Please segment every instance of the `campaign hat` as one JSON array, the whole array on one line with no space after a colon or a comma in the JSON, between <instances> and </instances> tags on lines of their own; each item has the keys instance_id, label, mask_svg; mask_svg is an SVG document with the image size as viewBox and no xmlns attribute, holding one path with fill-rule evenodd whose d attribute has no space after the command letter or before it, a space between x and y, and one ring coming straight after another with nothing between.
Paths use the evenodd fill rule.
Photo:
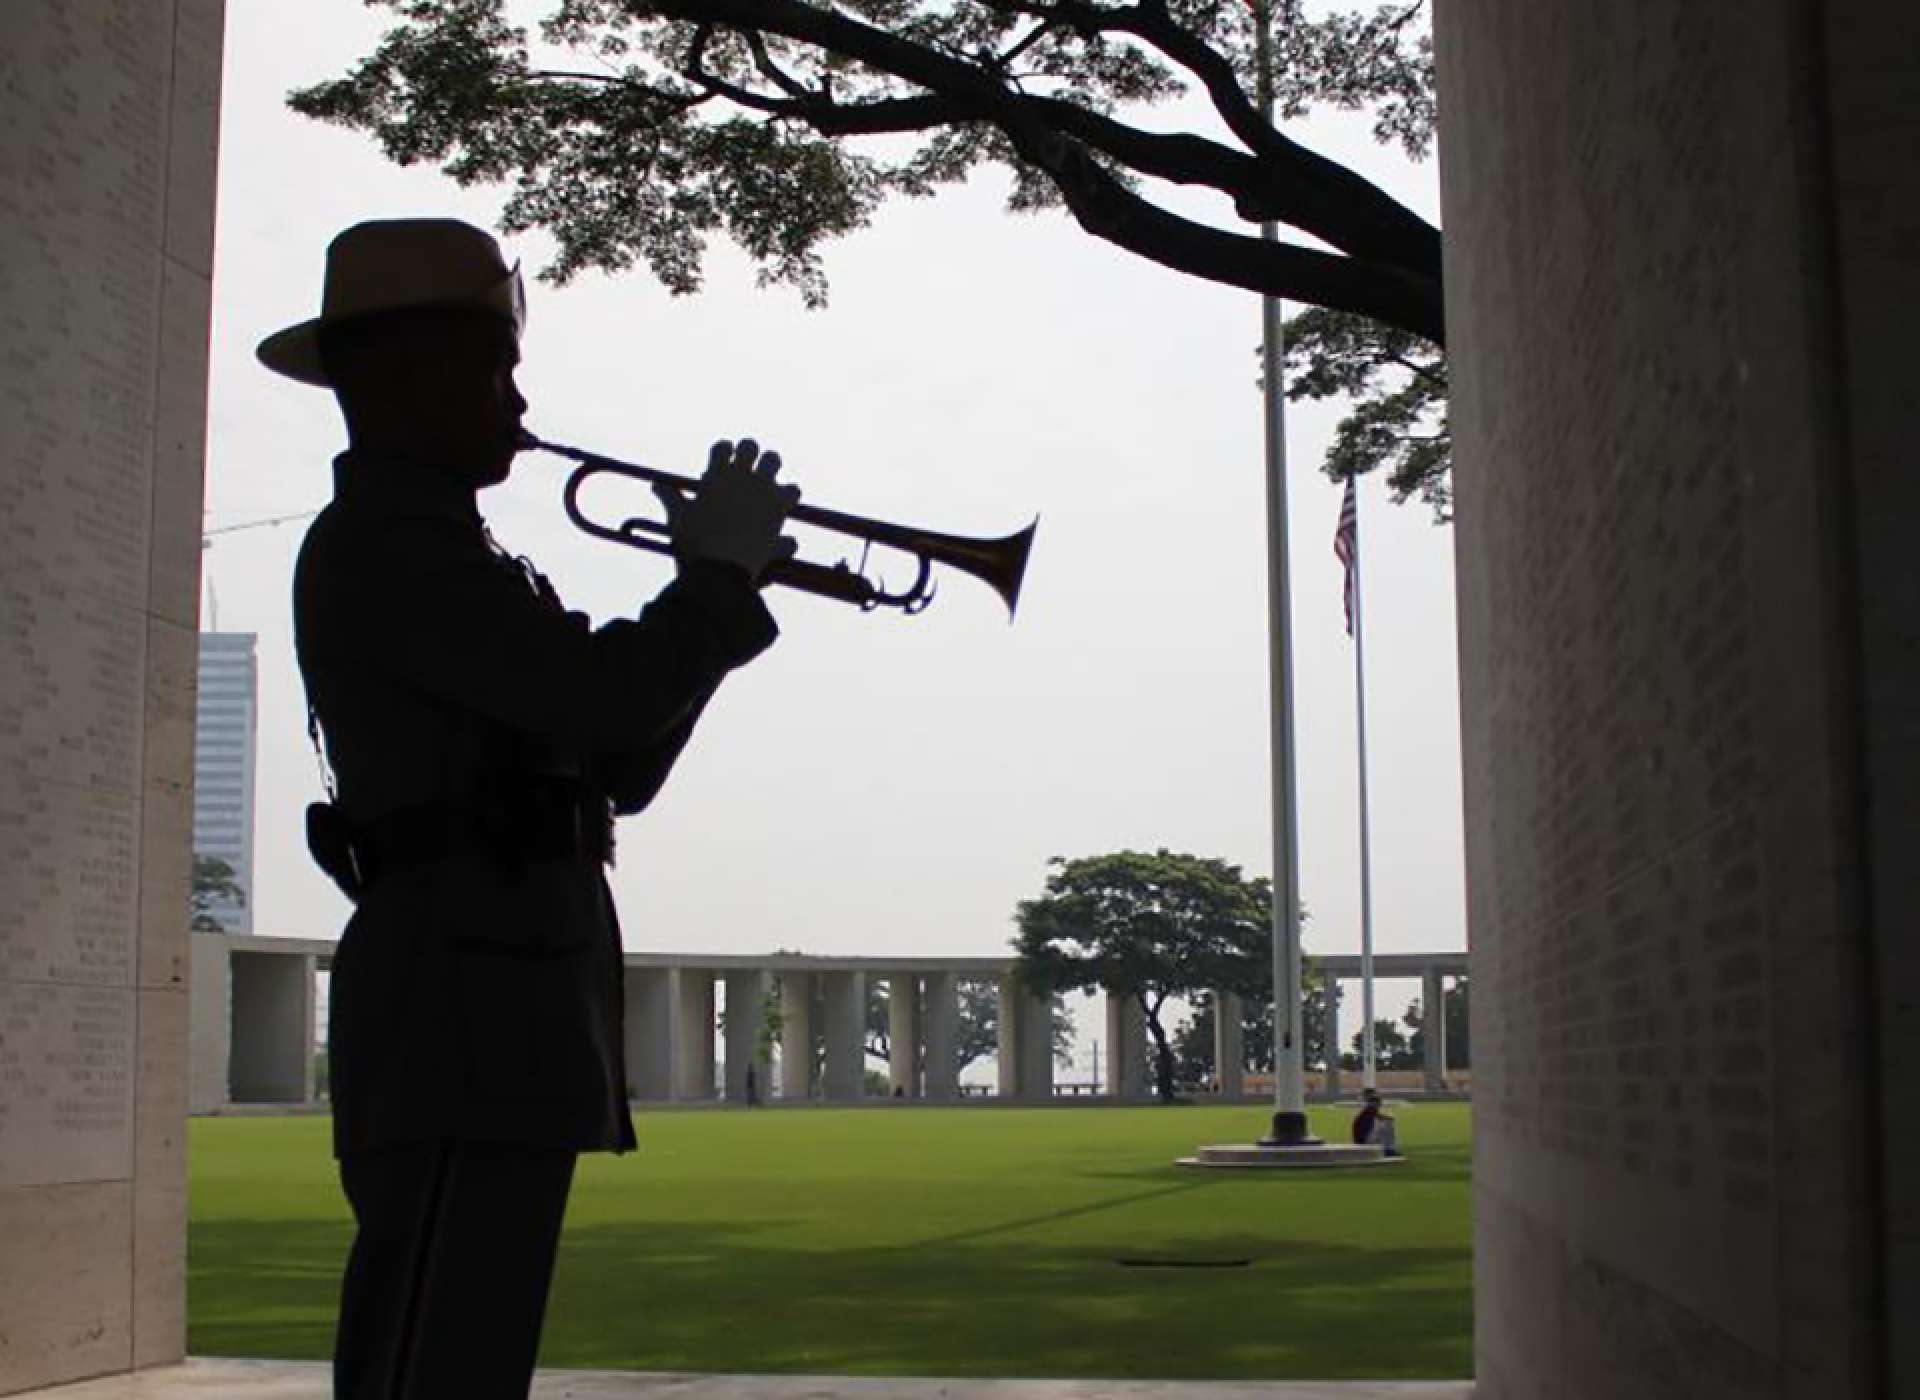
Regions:
<instances>
[{"instance_id":1,"label":"campaign hat","mask_svg":"<svg viewBox=\"0 0 1920 1400\"><path fill-rule=\"evenodd\" d=\"M265 367L311 386L331 387L321 352L321 337L331 327L393 312L420 309L469 310L497 315L511 323L517 339L525 325L525 299L518 264L508 265L494 237L458 219L367 220L337 234L327 249L320 315L270 334L255 350Z\"/></svg>"}]
</instances>

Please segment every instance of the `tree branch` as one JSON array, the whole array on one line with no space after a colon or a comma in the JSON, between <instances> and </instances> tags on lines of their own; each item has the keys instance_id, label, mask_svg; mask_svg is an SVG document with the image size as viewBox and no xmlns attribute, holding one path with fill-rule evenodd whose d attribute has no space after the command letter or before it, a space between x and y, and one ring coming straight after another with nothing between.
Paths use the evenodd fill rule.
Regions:
<instances>
[{"instance_id":1,"label":"tree branch","mask_svg":"<svg viewBox=\"0 0 1920 1400\"><path fill-rule=\"evenodd\" d=\"M1251 107L1228 61L1150 4L1112 12L1069 0L1047 7L1045 18L1132 33L1196 73L1233 129L1260 159L1263 193L1285 190L1286 222L1355 255L1351 267L1333 267L1348 260L1219 232L1176 218L1125 190L1055 124L1068 115L1089 143L1123 139L1153 174L1173 169L1177 138L1156 138L1124 126L1027 104L1058 100L1024 98L978 67L831 10L793 0L651 0L653 10L672 17L776 34L847 56L947 100L949 118L987 120L1000 127L1023 157L1053 178L1082 228L1167 266L1212 280L1371 315L1440 341L1443 335L1438 231L1362 178L1284 138ZM782 103L751 93L754 108L803 118L827 134L913 129L898 124L907 111L887 104ZM940 109L924 107L913 114L922 121ZM1216 176L1228 173L1216 158ZM1214 183L1203 175L1189 183Z\"/></svg>"},{"instance_id":2,"label":"tree branch","mask_svg":"<svg viewBox=\"0 0 1920 1400\"><path fill-rule=\"evenodd\" d=\"M1444 311L1440 284L1398 265L1330 254L1294 245L1229 233L1176 216L1127 189L1068 138L1052 136L1056 150L1035 150L1015 134L1016 148L1055 178L1070 211L1084 231L1174 270L1258 292L1373 317L1444 344Z\"/></svg>"}]
</instances>

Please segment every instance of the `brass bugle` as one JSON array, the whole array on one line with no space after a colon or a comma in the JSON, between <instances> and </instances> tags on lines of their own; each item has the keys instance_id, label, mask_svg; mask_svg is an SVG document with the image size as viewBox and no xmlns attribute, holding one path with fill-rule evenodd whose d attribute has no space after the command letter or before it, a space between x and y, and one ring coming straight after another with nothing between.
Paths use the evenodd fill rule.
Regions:
<instances>
[{"instance_id":1,"label":"brass bugle","mask_svg":"<svg viewBox=\"0 0 1920 1400\"><path fill-rule=\"evenodd\" d=\"M936 591L932 568L937 564L971 575L996 590L1013 618L1037 522L1001 539L976 539L883 522L802 503L791 510L788 520L854 538L863 545L860 567L841 561L830 565L794 558L770 565L764 581L853 604L864 610L896 608L911 616L930 604ZM685 494L698 494L700 480L548 441L522 429L520 447L554 454L577 464L565 484L562 503L571 522L592 536L632 548L665 554L674 552L666 522L636 515L613 525L589 517L579 503L580 490L595 476L610 475L668 487ZM907 588L893 591L866 575L866 551L877 545L917 557L917 576Z\"/></svg>"}]
</instances>

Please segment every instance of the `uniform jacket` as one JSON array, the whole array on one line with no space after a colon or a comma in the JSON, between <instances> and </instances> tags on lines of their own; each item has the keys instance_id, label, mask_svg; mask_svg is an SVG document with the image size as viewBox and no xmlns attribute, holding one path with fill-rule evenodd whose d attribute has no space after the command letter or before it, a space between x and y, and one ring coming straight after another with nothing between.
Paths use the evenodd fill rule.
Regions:
<instances>
[{"instance_id":1,"label":"uniform jacket","mask_svg":"<svg viewBox=\"0 0 1920 1400\"><path fill-rule=\"evenodd\" d=\"M335 499L308 531L295 573L294 602L298 659L344 810L357 823L436 805L461 812L499 792L503 777L537 774L580 783L624 814L642 809L658 790L722 677L772 643L777 629L743 571L717 562L692 564L637 615L592 629L583 615L566 612L544 580L490 544L470 488L428 468L346 454L335 462ZM584 1150L632 1147L623 1059L621 934L598 858L591 853L504 861L464 847L442 857L399 864L373 879L345 930L334 959L328 1026L335 1151L343 1155L408 1141L505 1141Z\"/></svg>"}]
</instances>

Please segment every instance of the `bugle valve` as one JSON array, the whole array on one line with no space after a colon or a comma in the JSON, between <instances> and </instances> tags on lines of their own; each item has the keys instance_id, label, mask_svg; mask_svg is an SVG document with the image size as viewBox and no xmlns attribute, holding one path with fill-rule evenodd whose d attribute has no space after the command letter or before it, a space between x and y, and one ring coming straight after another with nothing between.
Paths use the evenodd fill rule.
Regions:
<instances>
[{"instance_id":1,"label":"bugle valve","mask_svg":"<svg viewBox=\"0 0 1920 1400\"><path fill-rule=\"evenodd\" d=\"M892 607L910 615L928 607L935 593L934 566L951 567L987 583L1003 600L1013 618L1037 522L1001 539L977 539L884 522L802 503L789 512L788 520L860 541L863 554L858 568L843 561L825 565L798 557L772 564L764 581L853 604L864 610ZM574 525L597 538L632 548L671 555L671 532L664 521L636 515L613 524L590 517L580 503L581 490L597 476L613 476L671 488L687 495L698 494L700 480L545 440L522 430L521 448L551 453L576 463L563 489L563 508ZM907 587L893 591L866 574L867 552L875 546L897 550L917 558L917 574Z\"/></svg>"}]
</instances>

